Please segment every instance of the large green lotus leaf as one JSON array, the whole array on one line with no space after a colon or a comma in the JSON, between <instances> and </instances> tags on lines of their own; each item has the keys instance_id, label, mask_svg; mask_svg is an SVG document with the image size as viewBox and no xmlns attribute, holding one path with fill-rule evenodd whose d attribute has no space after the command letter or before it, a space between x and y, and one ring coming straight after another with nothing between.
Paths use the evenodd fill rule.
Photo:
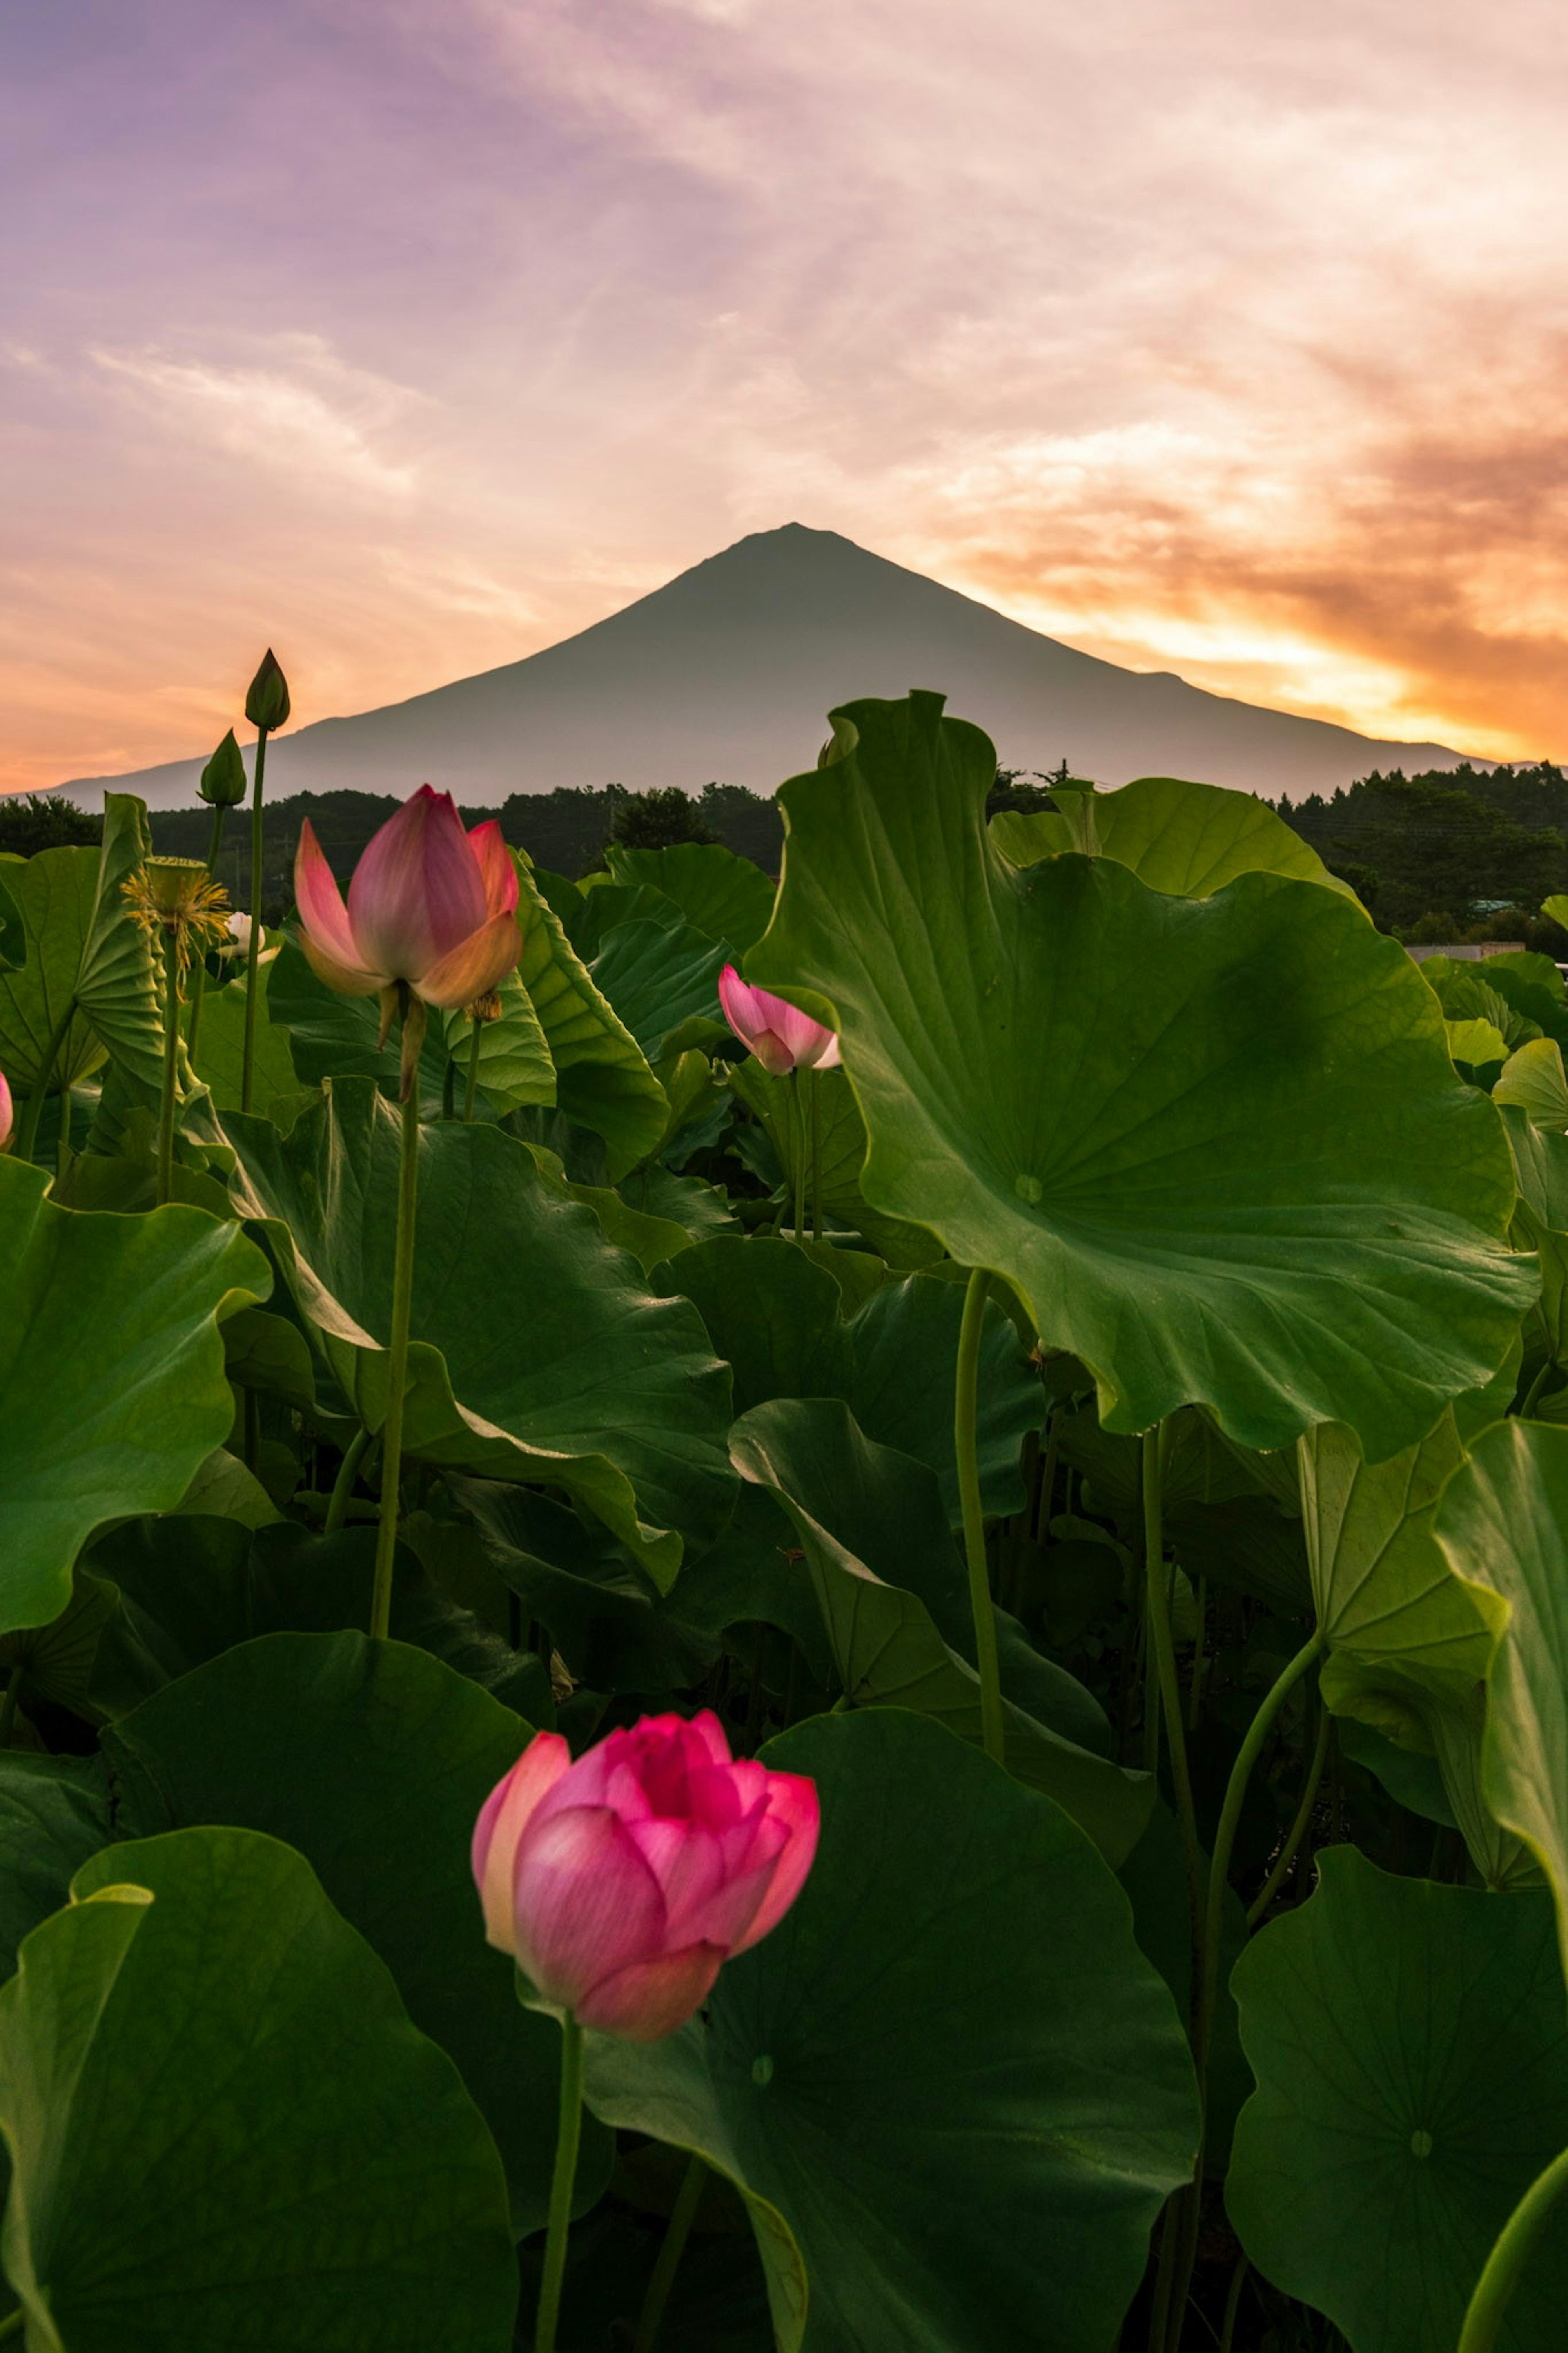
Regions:
<instances>
[{"instance_id":1,"label":"large green lotus leaf","mask_svg":"<svg viewBox=\"0 0 1568 2353\"><path fill-rule=\"evenodd\" d=\"M679 843L655 849L631 849L613 843L606 851L607 868L616 882L651 887L671 899L687 923L710 939L722 943L736 961L763 934L773 912L776 886L755 864L718 844Z\"/></svg>"},{"instance_id":2,"label":"large green lotus leaf","mask_svg":"<svg viewBox=\"0 0 1568 2353\"><path fill-rule=\"evenodd\" d=\"M911 1455L939 1472L948 1521L961 1521L953 1430L956 1356L964 1300L957 1287L915 1277L879 1285L852 1316L842 1314L840 1287L830 1271L790 1241L722 1237L684 1251L658 1280L658 1288L690 1298L701 1314L717 1350L731 1365L737 1414L773 1398L835 1397L843 1398L867 1436ZM1045 1403L1037 1377L1001 1306L990 1302L984 1314L978 1378L977 1454L985 1508L994 1514L1021 1509L1020 1450L1025 1434L1040 1425Z\"/></svg>"},{"instance_id":3,"label":"large green lotus leaf","mask_svg":"<svg viewBox=\"0 0 1568 2353\"><path fill-rule=\"evenodd\" d=\"M1548 1903L1542 1894L1495 1895L1382 1873L1349 1846L1320 1854L1321 1887L1306 1905L1268 1926L1245 1951L1232 1974L1244 2047L1259 2085L1237 2124L1226 2203L1249 2258L1273 2284L1324 2312L1359 2353L1451 2353L1468 2298L1496 2235L1537 2172L1568 2143L1568 2037ZM1499 2344L1511 2353L1558 2353L1568 2287L1568 2233L1541 2239L1519 2284Z\"/></svg>"},{"instance_id":4,"label":"large green lotus leaf","mask_svg":"<svg viewBox=\"0 0 1568 2353\"><path fill-rule=\"evenodd\" d=\"M664 1053L666 1035L696 1018L719 1020L718 977L727 960L725 948L679 919L673 928L645 918L616 924L587 968L593 980L651 1062Z\"/></svg>"},{"instance_id":5,"label":"large green lotus leaf","mask_svg":"<svg viewBox=\"0 0 1568 2353\"><path fill-rule=\"evenodd\" d=\"M687 1228L669 1218L648 1214L632 1207L615 1188L570 1182L559 1155L542 1145L528 1144L526 1147L550 1187L563 1198L581 1202L592 1208L605 1236L616 1246L632 1253L646 1273L690 1247L694 1237Z\"/></svg>"},{"instance_id":6,"label":"large green lotus leaf","mask_svg":"<svg viewBox=\"0 0 1568 2353\"><path fill-rule=\"evenodd\" d=\"M242 1100L247 987L242 978L221 987L208 987L204 992L195 1067L196 1077L206 1085L219 1112L240 1109ZM253 1100L271 1114L274 1105L300 1092L300 1082L290 1050L290 1033L270 1017L269 988L274 965L259 971L260 995L254 1037Z\"/></svg>"},{"instance_id":7,"label":"large green lotus leaf","mask_svg":"<svg viewBox=\"0 0 1568 2353\"><path fill-rule=\"evenodd\" d=\"M517 2293L503 2179L493 2142L450 2060L411 2025L384 1966L332 1908L305 1860L273 1839L223 1827L111 1846L78 1873L74 1902L27 1937L16 1978L0 1992L0 2112L14 2170L2 2243L6 2272L27 2316L28 2342L77 2353L168 2353L168 2348L259 2347L284 2353L508 2353Z\"/></svg>"},{"instance_id":8,"label":"large green lotus leaf","mask_svg":"<svg viewBox=\"0 0 1568 2353\"><path fill-rule=\"evenodd\" d=\"M74 1574L69 1601L58 1617L46 1626L14 1630L0 1637L0 1671L8 1696L15 1680L16 1702L47 1702L62 1706L91 1722L94 1713L88 1695L100 1639L115 1613L116 1599L113 1588L79 1566Z\"/></svg>"},{"instance_id":9,"label":"large green lotus leaf","mask_svg":"<svg viewBox=\"0 0 1568 2353\"><path fill-rule=\"evenodd\" d=\"M1169 1991L1135 1945L1128 1901L1094 1849L1060 1810L928 1723L895 1711L811 1721L765 1746L763 1761L815 1779L822 1808L821 1850L799 1898L774 1932L721 1973L705 2024L647 2048L589 2038L588 2099L604 2119L712 2154L780 2213L804 2257L809 2284L805 2353L1018 2353L1019 2347L1108 2348L1143 2270L1153 2217L1191 2166L1198 2123L1191 2064Z\"/></svg>"},{"instance_id":10,"label":"large green lotus leaf","mask_svg":"<svg viewBox=\"0 0 1568 2353\"><path fill-rule=\"evenodd\" d=\"M74 1872L112 1838L108 1770L101 1757L45 1757L5 1751L0 1754L0 1981L15 1973L17 1946L42 1920L67 1902Z\"/></svg>"},{"instance_id":11,"label":"large green lotus leaf","mask_svg":"<svg viewBox=\"0 0 1568 2353\"><path fill-rule=\"evenodd\" d=\"M1513 1236L1520 1247L1538 1252L1541 1270L1540 1324L1553 1362L1568 1361L1568 1136L1532 1123L1525 1108L1510 1103L1501 1113L1513 1155L1519 1194L1513 1222Z\"/></svg>"},{"instance_id":12,"label":"large green lotus leaf","mask_svg":"<svg viewBox=\"0 0 1568 2353\"><path fill-rule=\"evenodd\" d=\"M889 1265L908 1269L928 1264L942 1254L938 1243L919 1226L879 1213L868 1202L859 1181L868 1148L865 1124L846 1074L840 1068L809 1073L802 1082L771 1074L752 1057L731 1066L729 1083L733 1092L759 1119L792 1201L799 1126L804 1120L809 1150L812 1095L816 1094L821 1206L826 1219L857 1230ZM811 1213L811 1187L808 1175L806 1210Z\"/></svg>"},{"instance_id":13,"label":"large green lotus leaf","mask_svg":"<svg viewBox=\"0 0 1568 2353\"><path fill-rule=\"evenodd\" d=\"M1492 1101L1500 1106L1511 1103L1524 1110L1532 1124L1562 1134L1568 1131L1568 1076L1564 1072L1562 1047L1552 1039L1543 1038L1529 1041L1511 1055L1492 1090Z\"/></svg>"},{"instance_id":14,"label":"large green lotus leaf","mask_svg":"<svg viewBox=\"0 0 1568 2353\"><path fill-rule=\"evenodd\" d=\"M1026 866L1068 850L1108 858L1134 871L1150 888L1178 896L1206 899L1243 873L1265 872L1310 881L1353 899L1350 886L1329 872L1313 849L1266 804L1247 792L1168 777L1146 777L1110 792L1073 795L1068 813L1000 812L990 823L991 841L1014 865Z\"/></svg>"},{"instance_id":15,"label":"large green lotus leaf","mask_svg":"<svg viewBox=\"0 0 1568 2353\"><path fill-rule=\"evenodd\" d=\"M37 1082L48 1042L69 1006L77 1008L63 1044L51 1067L55 1082L75 1084L111 1054L126 1078L153 1093L161 1087L163 1050L161 987L148 937L123 891L150 850L144 806L132 796L106 793L102 848L68 847L43 851L10 870L7 879L25 934L26 959L22 970L0 975L0 1061L16 1093L30 1092Z\"/></svg>"},{"instance_id":16,"label":"large green lotus leaf","mask_svg":"<svg viewBox=\"0 0 1568 2353\"><path fill-rule=\"evenodd\" d=\"M270 1634L225 1652L153 1694L105 1735L105 1750L120 1792L120 1832L137 1838L196 1824L232 1823L280 1839L308 1857L333 1905L386 1962L413 2021L452 2056L494 2134L507 2167L514 2228L520 2234L542 2225L547 2214L560 2056L558 2026L518 2003L508 1959L486 1945L468 1855L474 1822L485 1798L521 1754L531 1726L424 1651L348 1632ZM585 2204L601 2191L610 2166L606 2137L594 2135L579 2190Z\"/></svg>"},{"instance_id":17,"label":"large green lotus leaf","mask_svg":"<svg viewBox=\"0 0 1568 2353\"><path fill-rule=\"evenodd\" d=\"M4 879L0 879L0 970L16 969L25 965L27 955L26 931L20 910Z\"/></svg>"},{"instance_id":18,"label":"large green lotus leaf","mask_svg":"<svg viewBox=\"0 0 1568 2353\"><path fill-rule=\"evenodd\" d=\"M605 1520L665 1586L676 1574L685 1536L706 1539L721 1528L734 1498L723 1447L729 1415L729 1373L713 1358L699 1316L685 1302L654 1300L635 1261L607 1242L592 1210L554 1192L526 1146L494 1127L450 1123L420 1129L417 1244L405 1446L411 1456L442 1466L561 1486ZM263 1220L293 1298L318 1334L330 1368L367 1428L384 1419L401 1116L366 1078L330 1081L326 1098L302 1113L287 1138L267 1122L231 1114L225 1128L238 1157L234 1196L245 1217Z\"/></svg>"},{"instance_id":19,"label":"large green lotus leaf","mask_svg":"<svg viewBox=\"0 0 1568 2353\"><path fill-rule=\"evenodd\" d=\"M1496 1645L1489 1673L1481 1788L1497 1820L1521 1838L1545 1870L1555 1900L1565 1975L1568 1971L1568 1431L1511 1418L1482 1432L1439 1499L1436 1537L1455 1573L1465 1580L1492 1628Z\"/></svg>"},{"instance_id":20,"label":"large green lotus leaf","mask_svg":"<svg viewBox=\"0 0 1568 2353\"><path fill-rule=\"evenodd\" d=\"M973 1746L983 1739L980 1685L973 1662L973 1630L962 1623L958 1563L922 1559L908 1538L934 1517L935 1483L922 1467L868 1443L836 1401L776 1401L754 1409L735 1424L731 1451L741 1474L772 1494L794 1524L812 1578L837 1672L851 1707L906 1709L929 1717ZM1030 1650L1011 1620L1002 1620L1005 1753L1008 1773L1058 1800L1117 1865L1142 1835L1156 1797L1151 1776L1125 1771L1082 1742L1099 1739L1104 1720L1076 1680ZM912 1490L906 1510L896 1505L900 1483ZM879 1571L897 1568L896 1585Z\"/></svg>"},{"instance_id":21,"label":"large green lotus leaf","mask_svg":"<svg viewBox=\"0 0 1568 2353\"><path fill-rule=\"evenodd\" d=\"M271 1279L263 1255L236 1227L176 1204L136 1219L63 1210L47 1199L45 1172L0 1157L0 1482L5 1533L0 1553L0 1631L49 1624L69 1602L72 1565L95 1531L115 1518L174 1507L205 1459L227 1437L235 1409L225 1372L222 1320L267 1295Z\"/></svg>"},{"instance_id":22,"label":"large green lotus leaf","mask_svg":"<svg viewBox=\"0 0 1568 2353\"><path fill-rule=\"evenodd\" d=\"M98 892L100 854L89 847L62 847L41 851L7 869L7 879L22 923L26 952L19 970L0 971L0 1061L18 1103L35 1088L47 1042L72 999ZM75 1084L104 1061L104 1050L85 1013L78 1010L54 1067L56 1077Z\"/></svg>"},{"instance_id":23,"label":"large green lotus leaf","mask_svg":"<svg viewBox=\"0 0 1568 2353\"><path fill-rule=\"evenodd\" d=\"M516 860L520 886L518 915L523 936L517 977L527 991L544 1034L556 1074L556 1100L562 1112L605 1140L610 1181L616 1181L657 1148L668 1117L668 1101L636 1039L595 985L526 866Z\"/></svg>"},{"instance_id":24,"label":"large green lotus leaf","mask_svg":"<svg viewBox=\"0 0 1568 2353\"><path fill-rule=\"evenodd\" d=\"M1076 1353L1096 1374L1109 1426L1138 1431L1184 1402L1210 1403L1231 1435L1258 1449L1282 1445L1317 1420L1348 1420L1376 1461L1421 1437L1449 1398L1494 1371L1534 1290L1535 1273L1505 1248L1513 1183L1495 1112L1452 1071L1441 1012L1408 956L1339 893L1272 874L1247 873L1203 902L1156 893L1112 860L1062 857L1020 871L988 845L982 818L994 749L977 728L941 717L941 698L919 693L902 702L859 702L835 715L838 757L783 787L787 844L778 909L747 975L835 1022L871 1141L860 1183L876 1208L928 1225L958 1261L1007 1275L1049 1342Z\"/></svg>"},{"instance_id":25,"label":"large green lotus leaf","mask_svg":"<svg viewBox=\"0 0 1568 2353\"><path fill-rule=\"evenodd\" d=\"M1373 1467L1366 1464L1354 1432L1342 1424L1321 1424L1299 1441L1303 1524L1318 1624L1331 1648L1352 1650L1369 1664L1389 1657L1411 1672L1434 1672L1465 1683L1483 1681L1493 1644L1490 1630L1466 1587L1452 1575L1432 1532L1438 1493L1464 1456L1451 1412L1447 1412L1423 1441Z\"/></svg>"}]
</instances>

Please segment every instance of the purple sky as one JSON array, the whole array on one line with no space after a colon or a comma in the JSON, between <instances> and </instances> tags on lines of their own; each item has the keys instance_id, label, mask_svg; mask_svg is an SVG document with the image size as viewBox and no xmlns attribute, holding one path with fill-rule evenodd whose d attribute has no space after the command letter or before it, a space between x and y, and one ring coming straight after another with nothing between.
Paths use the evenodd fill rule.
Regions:
<instances>
[{"instance_id":1,"label":"purple sky","mask_svg":"<svg viewBox=\"0 0 1568 2353\"><path fill-rule=\"evenodd\" d=\"M267 0L249 11L165 0L54 0L0 18L0 652L6 713L0 785L18 786L205 749L229 722L263 643L285 659L300 720L363 708L518 657L581 627L748 531L794 519L840 531L1089 649L1250 699L1503 754L1568 753L1568 24L1558 0Z\"/></svg>"}]
</instances>

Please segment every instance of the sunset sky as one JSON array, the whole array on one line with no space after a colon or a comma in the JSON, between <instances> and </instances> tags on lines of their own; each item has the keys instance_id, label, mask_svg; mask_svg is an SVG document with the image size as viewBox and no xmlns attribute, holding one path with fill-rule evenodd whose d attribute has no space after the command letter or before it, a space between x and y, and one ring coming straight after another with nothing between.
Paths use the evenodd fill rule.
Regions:
<instances>
[{"instance_id":1,"label":"sunset sky","mask_svg":"<svg viewBox=\"0 0 1568 2353\"><path fill-rule=\"evenodd\" d=\"M286 662L298 721L366 708L536 651L750 532L794 520L840 532L1079 647L1249 700L1504 756L1568 755L1568 18L1553 0L56 0L5 11L0 34L0 787L123 769L211 747L268 640Z\"/></svg>"}]
</instances>

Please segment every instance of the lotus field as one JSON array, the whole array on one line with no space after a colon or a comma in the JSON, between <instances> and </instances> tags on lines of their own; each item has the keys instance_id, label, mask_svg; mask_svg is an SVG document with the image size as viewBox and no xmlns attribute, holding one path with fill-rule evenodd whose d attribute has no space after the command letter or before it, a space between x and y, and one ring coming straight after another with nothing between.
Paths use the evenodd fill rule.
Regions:
<instances>
[{"instance_id":1,"label":"lotus field","mask_svg":"<svg viewBox=\"0 0 1568 2353\"><path fill-rule=\"evenodd\" d=\"M981 730L920 693L839 709L817 764L784 785L781 881L711 845L620 849L579 883L541 871L426 786L342 873L306 828L285 921L237 918L201 862L155 858L141 803L107 795L102 844L0 861L0 2117L8 2161L0 2338L47 2353L1166 2353L1562 2352L1568 2326L1568 997L1542 956L1418 967L1269 810L1246 795L1160 778L985 820L996 754ZM270 656L252 687L255 834L288 686ZM231 736L203 779L217 840L248 780Z\"/></svg>"}]
</instances>

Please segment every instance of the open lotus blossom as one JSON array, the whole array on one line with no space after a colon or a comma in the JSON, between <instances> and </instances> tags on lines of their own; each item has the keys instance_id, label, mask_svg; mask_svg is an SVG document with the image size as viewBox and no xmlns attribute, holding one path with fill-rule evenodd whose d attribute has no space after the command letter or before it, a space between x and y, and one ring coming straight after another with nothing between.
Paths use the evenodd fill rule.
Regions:
<instances>
[{"instance_id":1,"label":"open lotus blossom","mask_svg":"<svg viewBox=\"0 0 1568 2353\"><path fill-rule=\"evenodd\" d=\"M424 785L372 838L357 863L345 904L310 822L303 825L295 867L295 891L301 925L300 944L315 973L331 987L350 997L381 993L384 1037L396 1008L399 983L428 1006L454 1009L492 990L518 961L518 878L497 821L489 820L467 834L451 797Z\"/></svg>"},{"instance_id":2,"label":"open lotus blossom","mask_svg":"<svg viewBox=\"0 0 1568 2353\"><path fill-rule=\"evenodd\" d=\"M14 1124L14 1104L11 1092L4 1072L0 1071L0 1153L8 1149Z\"/></svg>"},{"instance_id":3,"label":"open lotus blossom","mask_svg":"<svg viewBox=\"0 0 1568 2353\"><path fill-rule=\"evenodd\" d=\"M820 1823L816 1785L807 1778L732 1758L718 1717L706 1710L690 1722L668 1714L612 1733L574 1764L563 1736L541 1732L486 1801L476 1826L471 1854L489 1943L511 1954L539 1993L585 2026L638 2042L657 2041L684 2023L705 2000L724 1960L755 1944L777 1924L800 1891L815 1857Z\"/></svg>"},{"instance_id":4,"label":"open lotus blossom","mask_svg":"<svg viewBox=\"0 0 1568 2353\"><path fill-rule=\"evenodd\" d=\"M841 1060L837 1034L773 994L744 983L733 965L726 965L719 979L720 1004L731 1029L772 1075L784 1075L800 1069L835 1067Z\"/></svg>"}]
</instances>

